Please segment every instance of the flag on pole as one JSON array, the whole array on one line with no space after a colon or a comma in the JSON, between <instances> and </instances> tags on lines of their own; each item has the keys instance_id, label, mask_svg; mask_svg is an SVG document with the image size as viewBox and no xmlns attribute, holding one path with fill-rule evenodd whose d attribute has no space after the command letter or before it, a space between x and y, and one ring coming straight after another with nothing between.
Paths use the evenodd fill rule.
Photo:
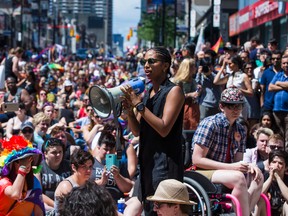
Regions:
<instances>
[{"instance_id":1,"label":"flag on pole","mask_svg":"<svg viewBox=\"0 0 288 216\"><path fill-rule=\"evenodd\" d=\"M221 35L215 44L211 49L212 50L216 53L222 52L224 47L224 42L222 37Z\"/></svg>"},{"instance_id":2,"label":"flag on pole","mask_svg":"<svg viewBox=\"0 0 288 216\"><path fill-rule=\"evenodd\" d=\"M202 48L205 42L204 39L204 26L202 26L200 30L200 31L197 42L195 50L195 53L197 53L202 50Z\"/></svg>"}]
</instances>

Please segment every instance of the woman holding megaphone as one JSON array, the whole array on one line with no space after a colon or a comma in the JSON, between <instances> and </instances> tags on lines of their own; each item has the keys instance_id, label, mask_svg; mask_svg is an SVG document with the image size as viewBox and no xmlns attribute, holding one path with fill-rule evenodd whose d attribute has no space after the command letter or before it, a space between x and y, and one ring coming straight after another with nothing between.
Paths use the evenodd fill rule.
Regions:
<instances>
[{"instance_id":1,"label":"woman holding megaphone","mask_svg":"<svg viewBox=\"0 0 288 216\"><path fill-rule=\"evenodd\" d=\"M184 96L182 89L178 86L172 83L169 79L170 74L171 56L167 49L163 47L154 47L147 51L143 59L140 61L144 68L147 78L151 81L152 85L145 94L142 101L140 95L136 95L131 86L124 84L121 88L124 94L123 99L123 106L128 114L128 125L132 132L136 136L140 136L139 158L140 168L139 186L135 188L138 198L143 204L145 215L155 215L153 211L153 205L146 201L146 197L154 194L159 183L164 179L171 178L183 181L183 167L181 138L182 134Z\"/></svg>"}]
</instances>

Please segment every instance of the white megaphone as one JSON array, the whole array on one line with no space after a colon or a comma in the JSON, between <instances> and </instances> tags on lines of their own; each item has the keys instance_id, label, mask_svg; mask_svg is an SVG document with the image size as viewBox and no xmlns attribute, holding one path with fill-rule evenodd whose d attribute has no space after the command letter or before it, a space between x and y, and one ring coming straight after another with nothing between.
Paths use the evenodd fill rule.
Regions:
<instances>
[{"instance_id":1,"label":"white megaphone","mask_svg":"<svg viewBox=\"0 0 288 216\"><path fill-rule=\"evenodd\" d=\"M116 109L114 108L116 107L112 107L118 105L121 101L121 97L124 93L120 90L121 85L116 87L107 89L107 88L95 85L90 88L89 93L89 99L92 106L92 107L99 117L104 118L108 118L110 115L112 110ZM122 85L130 85L136 94L139 94L143 92L145 88L145 78L139 77L141 78L135 78L123 83Z\"/></svg>"}]
</instances>

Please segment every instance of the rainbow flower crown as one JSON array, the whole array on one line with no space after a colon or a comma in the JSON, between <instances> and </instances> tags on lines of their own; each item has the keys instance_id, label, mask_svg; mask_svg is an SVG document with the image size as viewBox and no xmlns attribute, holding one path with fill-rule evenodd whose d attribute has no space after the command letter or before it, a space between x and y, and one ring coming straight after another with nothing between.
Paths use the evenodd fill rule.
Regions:
<instances>
[{"instance_id":1,"label":"rainbow flower crown","mask_svg":"<svg viewBox=\"0 0 288 216\"><path fill-rule=\"evenodd\" d=\"M33 147L31 142L27 140L26 140L21 136L13 136L8 140L6 139L0 140L3 150L0 155L0 176L6 176L10 173L12 162L16 161L17 160L25 158L29 156L33 156L33 160L32 165L33 173L38 173L42 170L40 164L43 158L42 152L39 150Z\"/></svg>"}]
</instances>

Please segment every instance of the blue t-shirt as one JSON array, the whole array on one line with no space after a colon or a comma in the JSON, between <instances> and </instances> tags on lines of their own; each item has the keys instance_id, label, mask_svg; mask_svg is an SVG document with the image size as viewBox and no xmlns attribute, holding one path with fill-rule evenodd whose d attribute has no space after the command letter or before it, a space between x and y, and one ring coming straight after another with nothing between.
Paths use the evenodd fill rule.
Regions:
<instances>
[{"instance_id":1,"label":"blue t-shirt","mask_svg":"<svg viewBox=\"0 0 288 216\"><path fill-rule=\"evenodd\" d=\"M264 103L263 105L265 109L270 110L272 110L273 109L274 99L275 92L268 91L269 84L270 84L272 80L276 73L274 71L272 66L268 68L264 71L264 72L261 78L260 83L260 84L265 86Z\"/></svg>"},{"instance_id":2,"label":"blue t-shirt","mask_svg":"<svg viewBox=\"0 0 288 216\"><path fill-rule=\"evenodd\" d=\"M273 111L277 112L281 111L288 112L288 91L286 90L282 90L275 92L274 100L274 104ZM283 82L288 82L288 76L285 75L284 72L278 72L274 77L271 83L274 84L278 81Z\"/></svg>"}]
</instances>

